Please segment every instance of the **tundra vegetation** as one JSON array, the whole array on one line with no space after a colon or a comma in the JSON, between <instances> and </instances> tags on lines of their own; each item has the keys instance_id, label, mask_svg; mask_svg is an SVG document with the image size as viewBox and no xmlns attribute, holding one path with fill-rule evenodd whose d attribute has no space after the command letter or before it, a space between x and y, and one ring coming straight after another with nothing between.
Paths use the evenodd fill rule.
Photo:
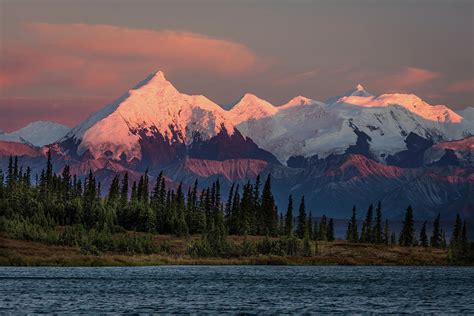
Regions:
<instances>
[{"instance_id":1,"label":"tundra vegetation","mask_svg":"<svg viewBox=\"0 0 474 316\"><path fill-rule=\"evenodd\" d=\"M222 199L219 179L204 189L199 189L197 181L186 189L181 183L176 187L167 186L164 175L160 174L152 185L147 171L136 182L129 183L128 173L114 176L107 194L103 195L101 185L91 172L83 179L71 174L67 165L59 175L54 173L50 153L46 166L33 182L30 168L19 166L17 157L11 157L5 174L0 171L0 264L44 265L187 264L205 263L210 264L330 264L473 264L473 244L468 240L466 221L457 215L450 242L441 228L439 215L434 219L432 232L427 232L426 221L419 232L415 232L413 209L407 207L402 229L398 237L390 228L389 221L383 219L381 203L369 206L360 228L355 205L348 223L345 241L335 240L334 220L324 215L317 219L308 214L303 196L299 199L296 213L292 195L288 197L287 211L279 215L272 192L270 174L262 184L260 177L242 186L233 184L227 197Z\"/></svg>"}]
</instances>

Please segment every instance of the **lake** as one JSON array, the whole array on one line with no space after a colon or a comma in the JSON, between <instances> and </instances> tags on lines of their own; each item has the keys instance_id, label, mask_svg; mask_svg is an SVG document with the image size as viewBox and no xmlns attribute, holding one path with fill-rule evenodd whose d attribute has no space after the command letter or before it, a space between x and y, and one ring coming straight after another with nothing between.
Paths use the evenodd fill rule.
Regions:
<instances>
[{"instance_id":1,"label":"lake","mask_svg":"<svg viewBox=\"0 0 474 316\"><path fill-rule=\"evenodd\" d=\"M474 313L474 267L402 267L286 266L163 266L159 267L61 268L30 268L6 267L0 268L0 313L59 313L63 312L80 313L159 313L194 313L198 312L221 313L305 313L328 312L361 313L371 312L392 313L398 312L419 313Z\"/></svg>"}]
</instances>

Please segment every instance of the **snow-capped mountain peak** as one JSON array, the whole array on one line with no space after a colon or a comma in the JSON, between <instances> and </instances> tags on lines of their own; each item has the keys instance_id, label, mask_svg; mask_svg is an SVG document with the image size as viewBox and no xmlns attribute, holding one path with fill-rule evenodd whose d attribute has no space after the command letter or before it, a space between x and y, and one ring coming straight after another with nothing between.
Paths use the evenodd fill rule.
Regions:
<instances>
[{"instance_id":1,"label":"snow-capped mountain peak","mask_svg":"<svg viewBox=\"0 0 474 316\"><path fill-rule=\"evenodd\" d=\"M321 158L333 154L339 154L345 152L349 147L357 144L360 133L367 134L370 151L376 158L383 162L386 157L406 149L406 137L412 132L424 138L434 141L458 139L474 134L473 123L465 120L459 115L444 105L432 106L413 94L384 94L378 97L369 94L360 83L355 89L340 97L331 98L329 104L324 104L301 97L296 97L283 106L277 107L280 111L275 115L270 115L265 119L254 123L244 120L237 126L243 133L251 138L261 147L273 153L284 163L289 157L299 155L307 157L317 155ZM303 104L312 106L301 106Z\"/></svg>"},{"instance_id":2,"label":"snow-capped mountain peak","mask_svg":"<svg viewBox=\"0 0 474 316\"><path fill-rule=\"evenodd\" d=\"M365 90L364 86L363 85L359 83L354 89L350 90L345 93L344 94L328 98L325 102L325 103L330 105L332 104L341 103L340 101L345 99L349 97L373 97L373 95Z\"/></svg>"},{"instance_id":3,"label":"snow-capped mountain peak","mask_svg":"<svg viewBox=\"0 0 474 316\"><path fill-rule=\"evenodd\" d=\"M354 89L350 95L351 96L355 96L366 97L373 96L373 95L366 91L364 87L360 84L357 84L356 88Z\"/></svg>"},{"instance_id":4,"label":"snow-capped mountain peak","mask_svg":"<svg viewBox=\"0 0 474 316\"><path fill-rule=\"evenodd\" d=\"M182 94L167 80L162 72L158 71L150 75L126 94L93 115L75 128L65 139L74 139L80 143L76 154L81 155L88 150L94 158L106 157L121 160L124 155L128 161L136 158L141 160L141 141L145 135L151 137L163 137L169 144L176 142L190 144L196 131L204 138L209 138L216 135L224 128L228 134L233 134L234 130L233 124L226 117L226 112L218 105L203 96L198 96Z\"/></svg>"},{"instance_id":5,"label":"snow-capped mountain peak","mask_svg":"<svg viewBox=\"0 0 474 316\"><path fill-rule=\"evenodd\" d=\"M268 102L250 93L246 93L232 108L228 113L234 125L236 125L244 121L262 119L260 118L271 116L277 113L278 109L274 106Z\"/></svg>"},{"instance_id":6,"label":"snow-capped mountain peak","mask_svg":"<svg viewBox=\"0 0 474 316\"><path fill-rule=\"evenodd\" d=\"M172 85L172 83L167 80L164 73L161 71L157 71L152 73L143 80L136 85L134 86L132 90L136 90L151 89L159 90L163 91L168 90L169 93L179 93L176 88Z\"/></svg>"},{"instance_id":7,"label":"snow-capped mountain peak","mask_svg":"<svg viewBox=\"0 0 474 316\"><path fill-rule=\"evenodd\" d=\"M316 103L318 102L316 101L303 96L296 96L288 102L278 107L278 109L286 109L298 106L309 105Z\"/></svg>"},{"instance_id":8,"label":"snow-capped mountain peak","mask_svg":"<svg viewBox=\"0 0 474 316\"><path fill-rule=\"evenodd\" d=\"M254 94L250 93L245 93L240 100L234 107L234 108L239 107L243 107L250 106L254 105L260 107L268 107L269 104L272 108L274 106L267 102L267 101L260 98Z\"/></svg>"},{"instance_id":9,"label":"snow-capped mountain peak","mask_svg":"<svg viewBox=\"0 0 474 316\"><path fill-rule=\"evenodd\" d=\"M26 143L35 146L39 147L56 142L69 132L70 128L64 125L53 122L47 121L35 121L20 129L9 133L0 133L0 140L22 143Z\"/></svg>"},{"instance_id":10,"label":"snow-capped mountain peak","mask_svg":"<svg viewBox=\"0 0 474 316\"><path fill-rule=\"evenodd\" d=\"M388 107L392 109L395 107L401 107L415 114L421 118L426 120L447 123L447 122L458 123L462 122L462 117L444 105L430 105L414 94L402 94L396 93L394 94L383 94L377 97L370 95L369 96L355 95L346 96L339 99L336 104L371 108L380 107Z\"/></svg>"},{"instance_id":11,"label":"snow-capped mountain peak","mask_svg":"<svg viewBox=\"0 0 474 316\"><path fill-rule=\"evenodd\" d=\"M92 157L131 161L135 159L142 160L143 146L153 146L159 148L163 142L172 147L175 143L189 145L194 143L196 131L203 140L210 139L224 131L233 136L235 125L241 134L248 137L261 148L269 151L284 163L292 156L299 155L307 157L317 155L324 157L334 153L342 153L359 142L359 135L365 134L371 153L381 161L386 157L406 149L406 138L411 132L433 141L457 139L473 134L473 127L468 125L462 117L443 105L431 106L413 94L384 94L376 97L369 93L360 85L328 105L302 96L297 96L284 105L277 107L251 93L244 94L228 111L202 95L187 95L179 92L166 78L163 72L158 71L150 75L131 90L75 128L63 141L73 139L79 156L88 151Z\"/></svg>"}]
</instances>

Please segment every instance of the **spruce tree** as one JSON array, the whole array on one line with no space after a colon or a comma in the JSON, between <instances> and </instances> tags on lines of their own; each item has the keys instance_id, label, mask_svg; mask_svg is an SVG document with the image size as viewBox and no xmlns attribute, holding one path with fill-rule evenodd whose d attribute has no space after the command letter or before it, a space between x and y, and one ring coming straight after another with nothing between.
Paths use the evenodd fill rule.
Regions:
<instances>
[{"instance_id":1,"label":"spruce tree","mask_svg":"<svg viewBox=\"0 0 474 316\"><path fill-rule=\"evenodd\" d=\"M291 236L293 233L293 204L292 195L289 195L288 201L288 205L287 210L285 217L285 233L287 236Z\"/></svg>"},{"instance_id":2,"label":"spruce tree","mask_svg":"<svg viewBox=\"0 0 474 316\"><path fill-rule=\"evenodd\" d=\"M85 188L83 197L84 215L84 219L85 223L89 228L95 225L97 221L97 205L98 199L96 181L95 177L93 175L91 170L90 170L85 184Z\"/></svg>"},{"instance_id":3,"label":"spruce tree","mask_svg":"<svg viewBox=\"0 0 474 316\"><path fill-rule=\"evenodd\" d=\"M357 243L359 241L358 228L356 216L356 206L354 205L352 210L352 214L350 222L350 235L348 240L353 243Z\"/></svg>"},{"instance_id":4,"label":"spruce tree","mask_svg":"<svg viewBox=\"0 0 474 316\"><path fill-rule=\"evenodd\" d=\"M149 202L149 185L148 168L143 175L140 178L137 189L137 196L138 200L145 204Z\"/></svg>"},{"instance_id":5,"label":"spruce tree","mask_svg":"<svg viewBox=\"0 0 474 316\"><path fill-rule=\"evenodd\" d=\"M442 237L440 225L440 214L438 214L438 215L435 219L433 225L433 229L432 234L430 239L430 243L431 247L437 248L441 247L442 239Z\"/></svg>"},{"instance_id":6,"label":"spruce tree","mask_svg":"<svg viewBox=\"0 0 474 316\"><path fill-rule=\"evenodd\" d=\"M366 243L371 243L373 240L372 220L373 216L373 206L371 203L368 208L365 220L363 223L362 232L360 238L361 242Z\"/></svg>"},{"instance_id":7,"label":"spruce tree","mask_svg":"<svg viewBox=\"0 0 474 316\"><path fill-rule=\"evenodd\" d=\"M271 175L268 175L264 185L262 193L260 217L261 221L260 227L261 229L260 233L265 235L276 236L278 229L276 209L274 198L271 191Z\"/></svg>"},{"instance_id":8,"label":"spruce tree","mask_svg":"<svg viewBox=\"0 0 474 316\"><path fill-rule=\"evenodd\" d=\"M256 178L254 187L253 188L253 197L254 209L258 209L260 205L260 173ZM267 180L268 181L270 177L270 175L268 175Z\"/></svg>"},{"instance_id":9,"label":"spruce tree","mask_svg":"<svg viewBox=\"0 0 474 316\"><path fill-rule=\"evenodd\" d=\"M260 196L260 175L257 175L254 187L249 182L249 207L247 217L250 232L261 235L264 234L264 220L265 216L262 212L261 205L263 197ZM267 176L267 182L269 179L270 175Z\"/></svg>"},{"instance_id":10,"label":"spruce tree","mask_svg":"<svg viewBox=\"0 0 474 316\"><path fill-rule=\"evenodd\" d=\"M163 224L162 226L163 220L162 205L160 200L161 184L162 177L163 177L162 173L161 171L157 178L153 189L152 192L150 201L151 207L155 214L156 223L155 224L156 229L160 234L163 230Z\"/></svg>"},{"instance_id":11,"label":"spruce tree","mask_svg":"<svg viewBox=\"0 0 474 316\"><path fill-rule=\"evenodd\" d=\"M167 190L166 192L166 196L163 210L164 210L163 218L163 222L161 224L163 228L163 233L174 233L175 231L176 216L174 192L171 190Z\"/></svg>"},{"instance_id":12,"label":"spruce tree","mask_svg":"<svg viewBox=\"0 0 474 316\"><path fill-rule=\"evenodd\" d=\"M159 185L159 189L157 199L157 209L154 211L157 212L157 227L164 229L165 225L167 219L165 217L167 213L166 207L167 203L167 196L168 194L165 179L162 175L161 180L161 184ZM158 178L157 181L159 180Z\"/></svg>"},{"instance_id":13,"label":"spruce tree","mask_svg":"<svg viewBox=\"0 0 474 316\"><path fill-rule=\"evenodd\" d=\"M390 241L390 231L389 224L388 220L385 221L384 232L384 243L385 245L389 245Z\"/></svg>"},{"instance_id":14,"label":"spruce tree","mask_svg":"<svg viewBox=\"0 0 474 316\"><path fill-rule=\"evenodd\" d=\"M232 183L228 196L226 203L224 214L225 223L230 223L232 216L232 202L234 195L234 189L235 183Z\"/></svg>"},{"instance_id":15,"label":"spruce tree","mask_svg":"<svg viewBox=\"0 0 474 316\"><path fill-rule=\"evenodd\" d=\"M28 165L26 172L24 176L24 182L27 187L27 188L31 187L31 169ZM71 180L70 177L69 180ZM1 169L0 172L1 174Z\"/></svg>"},{"instance_id":16,"label":"spruce tree","mask_svg":"<svg viewBox=\"0 0 474 316\"><path fill-rule=\"evenodd\" d=\"M15 156L14 158L13 177L15 182L17 182L19 177L18 176L19 173L18 156ZM47 169L51 175L51 180L53 174L52 167L50 151L49 149L48 154L48 160ZM50 184L52 184L52 181L50 181Z\"/></svg>"},{"instance_id":17,"label":"spruce tree","mask_svg":"<svg viewBox=\"0 0 474 316\"><path fill-rule=\"evenodd\" d=\"M419 238L421 246L424 247L428 247L428 240L426 232L426 222L425 220L421 229Z\"/></svg>"},{"instance_id":18,"label":"spruce tree","mask_svg":"<svg viewBox=\"0 0 474 316\"><path fill-rule=\"evenodd\" d=\"M175 225L174 223L175 231L176 236L187 236L189 232L188 226L186 220L186 211L184 195L182 187L182 183L180 183L177 189L173 205L174 210L176 215L175 218Z\"/></svg>"},{"instance_id":19,"label":"spruce tree","mask_svg":"<svg viewBox=\"0 0 474 316\"><path fill-rule=\"evenodd\" d=\"M462 230L460 239L461 247L461 251L464 257L467 254L469 250L469 241L467 237L467 228L466 221L465 219L463 223Z\"/></svg>"},{"instance_id":20,"label":"spruce tree","mask_svg":"<svg viewBox=\"0 0 474 316\"><path fill-rule=\"evenodd\" d=\"M313 225L312 212L310 211L308 218L307 229L309 238L310 237L312 237L313 227Z\"/></svg>"},{"instance_id":21,"label":"spruce tree","mask_svg":"<svg viewBox=\"0 0 474 316\"><path fill-rule=\"evenodd\" d=\"M348 221L348 224L346 232L346 241L351 242L352 232L352 225L351 221Z\"/></svg>"},{"instance_id":22,"label":"spruce tree","mask_svg":"<svg viewBox=\"0 0 474 316\"><path fill-rule=\"evenodd\" d=\"M278 231L278 235L281 236L286 235L285 230L285 222L283 214L278 212L278 210L277 209L277 214L279 214L279 219L278 226L279 224Z\"/></svg>"},{"instance_id":23,"label":"spruce tree","mask_svg":"<svg viewBox=\"0 0 474 316\"><path fill-rule=\"evenodd\" d=\"M113 179L111 184L109 190L107 197L107 202L108 206L113 207L115 208L120 198L120 192L119 177L115 176Z\"/></svg>"},{"instance_id":24,"label":"spruce tree","mask_svg":"<svg viewBox=\"0 0 474 316\"><path fill-rule=\"evenodd\" d=\"M413 211L411 207L412 206L408 206L403 223L402 231L401 232L399 238L399 243L401 246L408 247L413 245L414 241L414 228Z\"/></svg>"},{"instance_id":25,"label":"spruce tree","mask_svg":"<svg viewBox=\"0 0 474 316\"><path fill-rule=\"evenodd\" d=\"M63 169L62 176L61 187L62 185L61 192L65 200L69 200L70 196L71 184L71 178L70 169L69 165L65 165ZM27 173L30 172L30 171L27 171ZM27 177L29 178L29 174ZM28 169L29 170L29 166Z\"/></svg>"},{"instance_id":26,"label":"spruce tree","mask_svg":"<svg viewBox=\"0 0 474 316\"><path fill-rule=\"evenodd\" d=\"M215 182L214 202L214 209L217 214L220 210L221 211L223 212L224 208L223 210L224 205L221 199L221 190L219 178L217 178ZM222 214L223 216L223 213Z\"/></svg>"},{"instance_id":27,"label":"spruce tree","mask_svg":"<svg viewBox=\"0 0 474 316\"><path fill-rule=\"evenodd\" d=\"M441 248L445 249L447 246L447 242L446 235L444 231L445 230L441 230Z\"/></svg>"},{"instance_id":28,"label":"spruce tree","mask_svg":"<svg viewBox=\"0 0 474 316\"><path fill-rule=\"evenodd\" d=\"M331 242L335 240L335 236L334 227L333 219L331 218L330 218L328 223L327 230L327 241Z\"/></svg>"},{"instance_id":29,"label":"spruce tree","mask_svg":"<svg viewBox=\"0 0 474 316\"><path fill-rule=\"evenodd\" d=\"M13 158L10 154L7 170L7 187L10 192L12 190L15 180L13 163ZM44 178L44 170L42 170L42 175Z\"/></svg>"},{"instance_id":30,"label":"spruce tree","mask_svg":"<svg viewBox=\"0 0 474 316\"><path fill-rule=\"evenodd\" d=\"M239 232L238 228L239 218L240 213L241 215L240 200L239 185L237 185L234 193L232 205L231 215L230 224L228 228L230 234L238 234Z\"/></svg>"},{"instance_id":31,"label":"spruce tree","mask_svg":"<svg viewBox=\"0 0 474 316\"><path fill-rule=\"evenodd\" d=\"M466 257L468 250L468 244L466 226L466 222L462 222L458 213L454 224L453 233L450 243L449 248L449 258L451 262L455 263L459 263L463 262Z\"/></svg>"},{"instance_id":32,"label":"spruce tree","mask_svg":"<svg viewBox=\"0 0 474 316\"><path fill-rule=\"evenodd\" d=\"M5 197L5 196L4 177L3 172L0 168L0 217L5 215L4 212L4 205L3 201Z\"/></svg>"},{"instance_id":33,"label":"spruce tree","mask_svg":"<svg viewBox=\"0 0 474 316\"><path fill-rule=\"evenodd\" d=\"M462 222L459 214L457 214L453 230L452 237L450 242L451 244L455 244L459 242L461 237L462 231Z\"/></svg>"},{"instance_id":34,"label":"spruce tree","mask_svg":"<svg viewBox=\"0 0 474 316\"><path fill-rule=\"evenodd\" d=\"M323 214L323 215L320 220L319 224L318 235L318 240L325 241L327 240L328 232L327 234L328 228L328 224L326 215Z\"/></svg>"},{"instance_id":35,"label":"spruce tree","mask_svg":"<svg viewBox=\"0 0 474 316\"><path fill-rule=\"evenodd\" d=\"M53 171L53 167L51 155L51 149L48 150L47 158L47 162L46 177L46 182L49 188L52 184ZM15 157L15 169L17 166L17 157Z\"/></svg>"},{"instance_id":36,"label":"spruce tree","mask_svg":"<svg viewBox=\"0 0 474 316\"><path fill-rule=\"evenodd\" d=\"M298 238L299 238L303 239L306 231L307 231L307 225L306 214L304 196L302 196L299 209L298 218L297 232L296 233Z\"/></svg>"},{"instance_id":37,"label":"spruce tree","mask_svg":"<svg viewBox=\"0 0 474 316\"><path fill-rule=\"evenodd\" d=\"M128 179L128 172L126 172L122 180L121 191L121 203L123 208L127 203L128 201L128 184L129 186Z\"/></svg>"},{"instance_id":38,"label":"spruce tree","mask_svg":"<svg viewBox=\"0 0 474 316\"><path fill-rule=\"evenodd\" d=\"M131 199L130 197L131 202L136 202L138 199L137 189L137 185L136 181L133 181L132 186L131 195Z\"/></svg>"},{"instance_id":39,"label":"spruce tree","mask_svg":"<svg viewBox=\"0 0 474 316\"><path fill-rule=\"evenodd\" d=\"M375 222L375 226L373 232L373 242L379 244L383 243L384 239L383 240L382 220L381 202L379 201L376 209Z\"/></svg>"},{"instance_id":40,"label":"spruce tree","mask_svg":"<svg viewBox=\"0 0 474 316\"><path fill-rule=\"evenodd\" d=\"M313 225L313 229L312 236L313 241L317 241L319 237L319 224L315 218ZM317 245L317 243L314 244Z\"/></svg>"},{"instance_id":41,"label":"spruce tree","mask_svg":"<svg viewBox=\"0 0 474 316\"><path fill-rule=\"evenodd\" d=\"M253 218L254 210L253 188L249 181L243 188L242 196L241 198L239 211L236 222L237 230L239 235L244 235L257 233L256 227L253 225L256 224L252 222Z\"/></svg>"}]
</instances>

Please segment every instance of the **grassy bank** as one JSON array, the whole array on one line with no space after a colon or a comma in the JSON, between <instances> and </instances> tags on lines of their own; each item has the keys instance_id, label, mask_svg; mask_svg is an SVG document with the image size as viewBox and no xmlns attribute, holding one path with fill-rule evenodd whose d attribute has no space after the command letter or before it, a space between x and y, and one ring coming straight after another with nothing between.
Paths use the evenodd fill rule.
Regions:
<instances>
[{"instance_id":1,"label":"grassy bank","mask_svg":"<svg viewBox=\"0 0 474 316\"><path fill-rule=\"evenodd\" d=\"M198 257L187 255L188 244L200 237L194 236L188 239L159 235L153 236L153 243L157 245L158 252L149 254L138 254L126 252L92 252L85 248L52 245L47 243L12 239L3 234L0 238L0 265L5 266L134 266L157 265L428 265L448 265L447 250L417 247L405 247L364 244L352 244L344 241L326 242L318 242L318 251L310 257L294 256L258 255L223 257ZM230 241L237 247L241 246L246 239L255 242L261 241L262 237L244 237L230 236Z\"/></svg>"}]
</instances>

